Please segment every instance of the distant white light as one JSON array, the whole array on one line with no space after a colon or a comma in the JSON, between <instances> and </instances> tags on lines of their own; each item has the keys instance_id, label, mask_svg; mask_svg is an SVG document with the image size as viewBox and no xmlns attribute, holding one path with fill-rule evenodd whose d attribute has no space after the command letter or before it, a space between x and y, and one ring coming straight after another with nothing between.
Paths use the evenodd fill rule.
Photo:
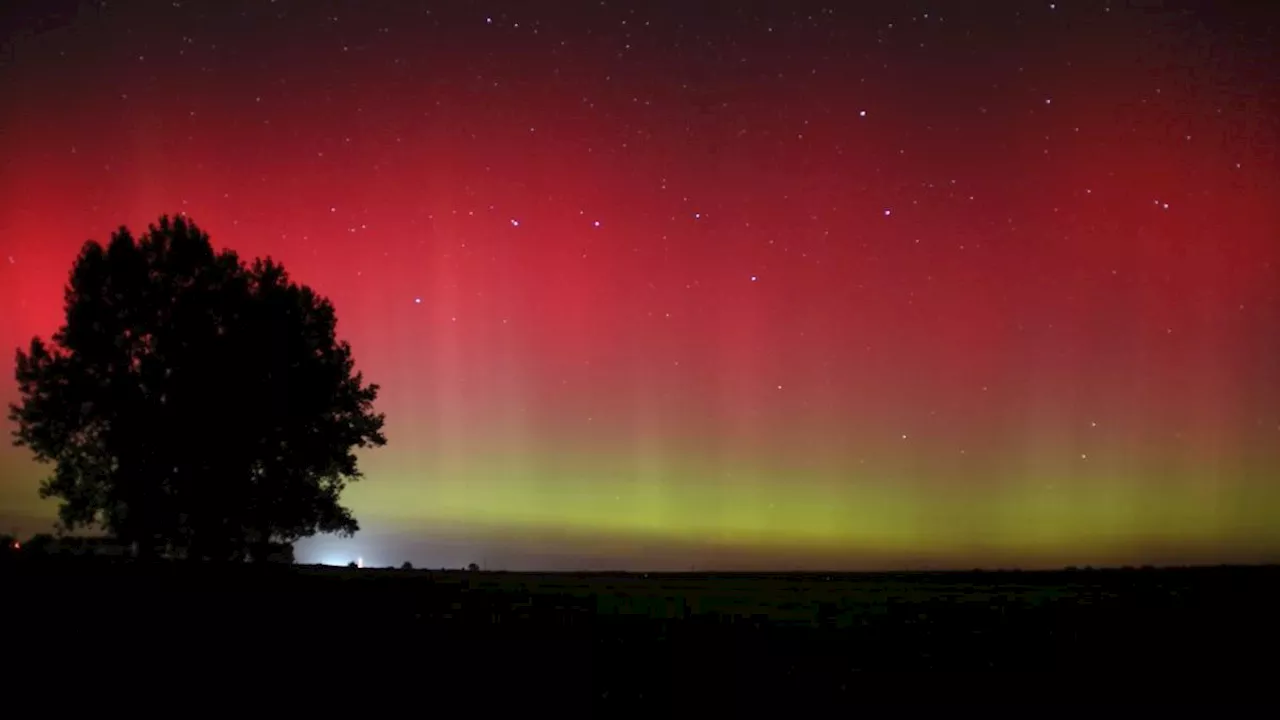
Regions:
<instances>
[{"instance_id":1,"label":"distant white light","mask_svg":"<svg viewBox=\"0 0 1280 720\"><path fill-rule=\"evenodd\" d=\"M414 298L414 303L417 304L421 304L422 300L419 296Z\"/></svg>"},{"instance_id":2,"label":"distant white light","mask_svg":"<svg viewBox=\"0 0 1280 720\"><path fill-rule=\"evenodd\" d=\"M363 558L361 557L357 557L356 562L357 569L358 568L363 568Z\"/></svg>"},{"instance_id":3,"label":"distant white light","mask_svg":"<svg viewBox=\"0 0 1280 720\"><path fill-rule=\"evenodd\" d=\"M758 279L758 277L754 275L750 276L750 281L752 282L756 282Z\"/></svg>"},{"instance_id":4,"label":"distant white light","mask_svg":"<svg viewBox=\"0 0 1280 720\"><path fill-rule=\"evenodd\" d=\"M519 220L513 218L509 221L513 227L519 227L520 224Z\"/></svg>"},{"instance_id":5,"label":"distant white light","mask_svg":"<svg viewBox=\"0 0 1280 720\"><path fill-rule=\"evenodd\" d=\"M892 210L888 208L885 208L883 212L884 216L889 217L887 216L891 216L892 212Z\"/></svg>"},{"instance_id":6,"label":"distant white light","mask_svg":"<svg viewBox=\"0 0 1280 720\"><path fill-rule=\"evenodd\" d=\"M868 115L866 110L862 110L860 111L859 112L859 116L864 118Z\"/></svg>"},{"instance_id":7,"label":"distant white light","mask_svg":"<svg viewBox=\"0 0 1280 720\"><path fill-rule=\"evenodd\" d=\"M593 227L600 227L601 224L600 221L596 220L597 221L593 221Z\"/></svg>"}]
</instances>

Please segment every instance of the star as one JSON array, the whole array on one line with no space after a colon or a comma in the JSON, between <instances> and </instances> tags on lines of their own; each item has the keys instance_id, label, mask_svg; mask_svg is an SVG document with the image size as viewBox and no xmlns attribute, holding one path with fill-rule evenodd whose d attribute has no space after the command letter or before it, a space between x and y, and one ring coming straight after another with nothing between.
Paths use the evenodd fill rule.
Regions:
<instances>
[{"instance_id":1,"label":"star","mask_svg":"<svg viewBox=\"0 0 1280 720\"><path fill-rule=\"evenodd\" d=\"M600 477L595 501L628 491L609 511L645 510L655 532L701 543L731 525L763 553L749 562L816 564L856 536L877 547L893 529L866 526L858 493L885 494L944 525L923 533L982 548L981 525L1010 499L992 487L1041 488L1059 507L1019 507L1023 524L1088 525L1093 479L1140 505L1187 504L1158 486L1159 470L1183 454L1225 487L1248 483L1248 464L1220 456L1265 457L1280 435L1277 391L1257 355L1272 317L1280 262L1266 219L1268 170L1251 164L1271 134L1265 106L1235 102L1267 89L1242 56L1153 68L1132 47L1166 45L1179 34L1159 14L1129 12L1118 26L1075 3L1041 0L1040 8L918 7L885 14L857 3L797 14L782 5L754 7L738 33L696 32L688 9L595 2L588 19L572 9L378 12L344 20L308 3L261 2L278 20L287 14L308 54L252 53L254 39L229 30L242 9L172 0L170 12L150 18L102 18L121 33L176 21L177 42L93 55L112 84L85 97L89 114L129 108L149 120L146 143L189 159L191 172L167 177L147 212L187 211L245 261L276 253L299 281L331 295L355 354L387 392L377 400L400 441L379 452L357 504L369 509L403 493L405 520L433 515L411 486L425 462L406 435L439 423L444 464L470 471L533 448L556 464L566 489L597 481L597 449L641 443L653 462L638 485L661 504L723 506L777 489L828 499L829 522L813 524L785 497L744 500L776 510L723 523L637 505L624 477ZM139 218L127 191L61 204L57 183L38 182L25 202L30 213L8 218L0 294L12 307L0 344L56 331L59 290L79 244ZM131 162L129 123L82 124L37 92L23 100L46 132L0 140L15 174L57 159L69 187L146 186L145 163ZM540 492L542 467L493 478L491 504L534 503L525 510L557 526L589 524L589 503L565 503ZM84 85L87 55L59 34L41 36L41 58L10 67L16 86ZM1184 519L1195 543L1240 543L1245 509L1191 505ZM1021 33L986 33L991 54L1009 59L992 78L973 78L953 60L974 29L1015 23ZM1262 43L1267 24L1226 21L1196 30L1208 44ZM165 102L161 90L172 73L226 87ZM722 472L741 462L750 478L712 489L666 480ZM1256 395L1250 402L1201 403L1227 375ZM1118 515L1117 532L1161 532L1159 512ZM432 63L432 50L461 37L476 62ZM393 557L368 544L341 550L341 566L370 551L370 565L432 556ZM925 436L909 448L886 445L894 422L917 424ZM1049 533L1044 550L1064 557L1089 545L1068 533ZM1092 91L1089 54L1110 59L1105 98ZM290 99L318 98L328 110L291 121ZM59 212L56 247L26 219ZM963 508L942 514L942 487L967 499ZM906 73L943 87L930 95L899 81ZM544 63L510 52L511 42L541 47ZM485 518L485 507L467 505L456 519ZM894 477L919 471L921 482L893 488ZM850 123L870 119L870 103L886 111L885 123ZM1177 85L1190 73L1211 93ZM711 452L687 452L689 432ZM1215 443L1214 428L1232 430L1230 443ZM743 41L769 34L768 49ZM802 470L780 478L768 465ZM1060 53L1022 52L1056 43Z\"/></svg>"}]
</instances>

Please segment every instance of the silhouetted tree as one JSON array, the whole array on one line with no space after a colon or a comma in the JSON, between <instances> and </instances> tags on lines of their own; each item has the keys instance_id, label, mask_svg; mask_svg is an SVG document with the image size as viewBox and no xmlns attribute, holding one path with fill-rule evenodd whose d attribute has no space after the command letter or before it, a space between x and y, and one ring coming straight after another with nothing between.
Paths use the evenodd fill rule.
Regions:
<instances>
[{"instance_id":1,"label":"silhouetted tree","mask_svg":"<svg viewBox=\"0 0 1280 720\"><path fill-rule=\"evenodd\" d=\"M38 338L16 356L20 403L10 406L16 444L29 447L38 461L54 464L54 475L41 484L41 496L60 500L59 517L65 527L101 526L147 553L166 543L185 549L191 558L266 557L276 542L288 542L320 532L354 534L359 524L338 499L346 484L361 478L353 449L384 445L382 416L371 411L378 389L355 371L350 346L335 339L336 316L330 301L291 281L282 266L268 258L246 264L232 251L215 252L207 235L186 219L163 217L137 241L123 226L106 246L88 241L74 264L65 294L65 323L47 343Z\"/></svg>"},{"instance_id":2,"label":"silhouetted tree","mask_svg":"<svg viewBox=\"0 0 1280 720\"><path fill-rule=\"evenodd\" d=\"M401 564L401 570L413 570L413 566L411 562L406 561Z\"/></svg>"},{"instance_id":3,"label":"silhouetted tree","mask_svg":"<svg viewBox=\"0 0 1280 720\"><path fill-rule=\"evenodd\" d=\"M478 564L473 562L468 565L467 570L473 572L479 571L479 567Z\"/></svg>"},{"instance_id":4,"label":"silhouetted tree","mask_svg":"<svg viewBox=\"0 0 1280 720\"><path fill-rule=\"evenodd\" d=\"M279 542L273 542L266 546L259 546L254 549L255 554L252 559L259 561L270 562L280 564L293 565L296 561L294 549L292 543Z\"/></svg>"},{"instance_id":5,"label":"silhouetted tree","mask_svg":"<svg viewBox=\"0 0 1280 720\"><path fill-rule=\"evenodd\" d=\"M22 544L22 550L30 554L45 555L54 553L57 549L57 541L53 535L46 533L39 533L34 535Z\"/></svg>"}]
</instances>

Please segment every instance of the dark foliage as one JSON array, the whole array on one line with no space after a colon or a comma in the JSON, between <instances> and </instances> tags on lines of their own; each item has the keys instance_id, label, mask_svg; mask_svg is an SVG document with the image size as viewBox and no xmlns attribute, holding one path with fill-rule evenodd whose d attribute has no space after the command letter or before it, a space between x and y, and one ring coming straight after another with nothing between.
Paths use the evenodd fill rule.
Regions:
<instances>
[{"instance_id":1,"label":"dark foliage","mask_svg":"<svg viewBox=\"0 0 1280 720\"><path fill-rule=\"evenodd\" d=\"M53 535L46 533L39 533L34 535L21 545L21 549L26 553L41 555L47 554L56 551L57 545L56 539Z\"/></svg>"},{"instance_id":2,"label":"dark foliage","mask_svg":"<svg viewBox=\"0 0 1280 720\"><path fill-rule=\"evenodd\" d=\"M321 532L354 534L359 524L338 499L346 484L361 478L353 449L384 445L383 417L371 410L378 390L355 371L350 345L336 340L334 306L307 287L292 282L282 266L268 258L244 263L231 251L215 251L206 235L187 219L163 217L138 240L122 227L106 246L88 241L75 262L65 294L65 323L48 342L36 338L16 356L20 402L10 407L16 444L29 447L38 461L54 464L54 474L41 485L41 496L60 500L59 519L67 529L98 526L143 549L167 544L194 558L227 559L270 554L275 545Z\"/></svg>"}]
</instances>

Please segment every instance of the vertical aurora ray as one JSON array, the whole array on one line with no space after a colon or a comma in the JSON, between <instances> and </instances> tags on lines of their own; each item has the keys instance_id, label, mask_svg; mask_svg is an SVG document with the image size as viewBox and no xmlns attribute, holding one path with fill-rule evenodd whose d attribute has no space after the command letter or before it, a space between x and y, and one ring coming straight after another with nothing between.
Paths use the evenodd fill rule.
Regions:
<instances>
[{"instance_id":1,"label":"vertical aurora ray","mask_svg":"<svg viewBox=\"0 0 1280 720\"><path fill-rule=\"evenodd\" d=\"M1177 14L1072 2L1056 7L993 3L937 11L890 2L800 12L794 4L758 4L753 15L689 11L677 3L447 4L231 4L147 11L117 3L37 33L11 30L12 61L0 66L0 97L23 99L0 117L0 186L17 189L0 208L0 346L14 347L56 328L67 269L81 243L126 223L137 230L162 212L186 212L243 256L270 254L334 301L361 370L382 386L390 446L364 456L367 478L347 496L366 530L351 548L394 533L484 553L492 565L571 567L588 559L639 568L1062 564L1258 560L1280 555L1280 157L1280 94L1270 65L1275 11L1229 2ZM40 472L19 449L0 447L0 516L47 523L54 509L34 496Z\"/></svg>"}]
</instances>

